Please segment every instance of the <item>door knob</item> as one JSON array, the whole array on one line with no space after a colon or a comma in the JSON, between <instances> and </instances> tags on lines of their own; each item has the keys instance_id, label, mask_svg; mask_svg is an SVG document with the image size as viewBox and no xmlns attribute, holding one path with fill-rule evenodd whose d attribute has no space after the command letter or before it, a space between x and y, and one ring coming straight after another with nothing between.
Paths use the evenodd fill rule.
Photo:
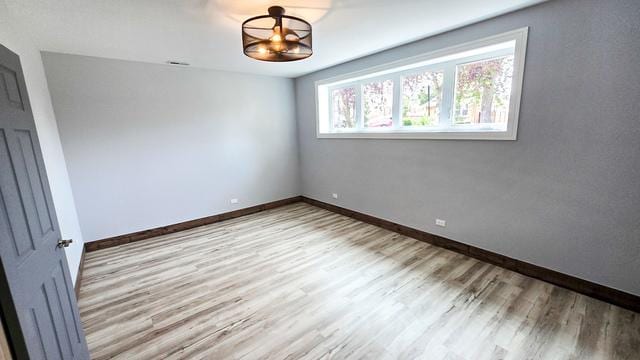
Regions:
<instances>
[{"instance_id":1,"label":"door knob","mask_svg":"<svg viewBox=\"0 0 640 360\"><path fill-rule=\"evenodd\" d=\"M57 247L61 248L65 247L69 247L70 245L73 241L72 239L64 240L62 239L58 241L57 246Z\"/></svg>"}]
</instances>

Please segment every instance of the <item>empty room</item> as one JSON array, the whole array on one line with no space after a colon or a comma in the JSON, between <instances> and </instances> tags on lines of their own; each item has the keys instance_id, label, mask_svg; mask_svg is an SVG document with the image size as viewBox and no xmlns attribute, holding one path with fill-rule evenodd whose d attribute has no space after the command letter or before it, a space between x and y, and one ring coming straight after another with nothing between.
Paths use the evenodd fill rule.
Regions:
<instances>
[{"instance_id":1,"label":"empty room","mask_svg":"<svg viewBox=\"0 0 640 360\"><path fill-rule=\"evenodd\" d=\"M173 359L572 359L640 359L640 0L487 0L0 0L0 360Z\"/></svg>"}]
</instances>

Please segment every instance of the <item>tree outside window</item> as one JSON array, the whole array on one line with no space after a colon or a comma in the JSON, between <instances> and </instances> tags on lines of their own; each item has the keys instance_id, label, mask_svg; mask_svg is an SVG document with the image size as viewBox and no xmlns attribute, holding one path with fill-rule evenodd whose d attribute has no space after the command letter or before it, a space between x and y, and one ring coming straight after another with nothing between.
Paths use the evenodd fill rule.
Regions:
<instances>
[{"instance_id":1,"label":"tree outside window","mask_svg":"<svg viewBox=\"0 0 640 360\"><path fill-rule=\"evenodd\" d=\"M340 89L332 91L332 125L334 129L347 128L355 128L356 124L355 110L356 98L355 88L351 87Z\"/></svg>"},{"instance_id":2,"label":"tree outside window","mask_svg":"<svg viewBox=\"0 0 640 360\"><path fill-rule=\"evenodd\" d=\"M428 126L437 125L439 121L442 96L443 76L443 72L427 72L403 77L402 82L402 126Z\"/></svg>"},{"instance_id":3,"label":"tree outside window","mask_svg":"<svg viewBox=\"0 0 640 360\"><path fill-rule=\"evenodd\" d=\"M498 58L457 65L454 124L503 123L507 121L513 71L513 56L507 56Z\"/></svg>"}]
</instances>

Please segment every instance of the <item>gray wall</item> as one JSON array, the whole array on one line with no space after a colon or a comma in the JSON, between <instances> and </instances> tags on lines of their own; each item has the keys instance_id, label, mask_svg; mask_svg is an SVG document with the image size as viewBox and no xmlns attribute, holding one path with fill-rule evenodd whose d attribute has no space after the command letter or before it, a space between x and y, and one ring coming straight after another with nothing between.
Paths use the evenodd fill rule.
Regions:
<instances>
[{"instance_id":1,"label":"gray wall","mask_svg":"<svg viewBox=\"0 0 640 360\"><path fill-rule=\"evenodd\" d=\"M640 57L640 7L638 1L556 0L311 74L296 80L297 110L301 164L302 191L304 195L400 223L629 292L640 295ZM524 26L530 27L518 136L518 141L363 140L335 139L317 139L315 133L314 81L361 69ZM435 227L434 218L447 219L447 228ZM330 197L334 192L341 196L337 201Z\"/></svg>"},{"instance_id":2,"label":"gray wall","mask_svg":"<svg viewBox=\"0 0 640 360\"><path fill-rule=\"evenodd\" d=\"M0 43L19 55L35 122L37 132L42 151L60 231L63 238L75 240L70 247L64 249L68 262L72 280L75 282L83 247L83 236L79 223L68 173L51 100L42 60L38 48L25 30L10 17L4 0L0 0Z\"/></svg>"},{"instance_id":3,"label":"gray wall","mask_svg":"<svg viewBox=\"0 0 640 360\"><path fill-rule=\"evenodd\" d=\"M42 53L84 236L89 241L193 219L293 196L300 194L293 81L289 79L250 75L49 53ZM230 204L230 198L239 198L239 204Z\"/></svg>"}]
</instances>

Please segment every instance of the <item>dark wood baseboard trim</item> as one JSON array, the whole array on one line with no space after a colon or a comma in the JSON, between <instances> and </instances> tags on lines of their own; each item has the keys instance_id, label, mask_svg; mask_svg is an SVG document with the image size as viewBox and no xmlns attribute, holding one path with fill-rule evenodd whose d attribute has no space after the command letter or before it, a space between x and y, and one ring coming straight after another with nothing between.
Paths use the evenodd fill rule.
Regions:
<instances>
[{"instance_id":1,"label":"dark wood baseboard trim","mask_svg":"<svg viewBox=\"0 0 640 360\"><path fill-rule=\"evenodd\" d=\"M82 249L81 257L80 259L79 266L74 287L75 292L76 296L76 299L79 299L80 289L81 287L82 277L84 266L85 259L86 245L84 245Z\"/></svg>"},{"instance_id":2,"label":"dark wood baseboard trim","mask_svg":"<svg viewBox=\"0 0 640 360\"><path fill-rule=\"evenodd\" d=\"M439 236L386 220L303 196L289 198L211 216L156 228L85 243L81 259L75 287L76 295L78 295L81 283L85 251L89 252L147 239L239 217L301 201L337 213L437 246L499 266L515 272L554 284L633 311L640 313L640 296L638 296L546 268L473 246Z\"/></svg>"},{"instance_id":3,"label":"dark wood baseboard trim","mask_svg":"<svg viewBox=\"0 0 640 360\"><path fill-rule=\"evenodd\" d=\"M468 256L553 284L640 313L640 296L635 295L559 272L493 252L402 225L393 222L310 198L302 196L302 201L315 206L399 233L406 236Z\"/></svg>"},{"instance_id":4,"label":"dark wood baseboard trim","mask_svg":"<svg viewBox=\"0 0 640 360\"><path fill-rule=\"evenodd\" d=\"M89 252L121 245L146 239L162 235L173 233L230 219L231 219L274 208L302 201L301 196L296 196L289 198L275 201L245 208L206 217L165 226L136 232L94 241L85 243L85 250Z\"/></svg>"}]
</instances>

